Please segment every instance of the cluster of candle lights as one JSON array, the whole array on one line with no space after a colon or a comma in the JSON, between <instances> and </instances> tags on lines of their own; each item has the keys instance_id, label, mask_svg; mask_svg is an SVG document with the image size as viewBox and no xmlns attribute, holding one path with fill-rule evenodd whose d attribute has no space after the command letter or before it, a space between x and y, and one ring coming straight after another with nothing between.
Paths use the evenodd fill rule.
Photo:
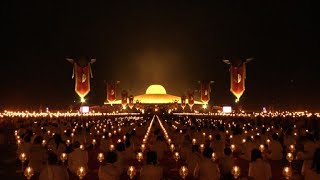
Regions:
<instances>
[{"instance_id":1,"label":"cluster of candle lights","mask_svg":"<svg viewBox=\"0 0 320 180\"><path fill-rule=\"evenodd\" d=\"M269 113L253 113L254 115L266 117L284 116L300 117L304 116L308 117L312 116L309 114L320 116L320 114L315 114L304 112L299 112L289 113L291 112L279 113L278 112L272 115ZM170 149L173 154L173 158L177 163L180 159L180 155L171 139L170 138L159 117L158 120L161 128L164 133L166 139ZM137 159L140 163L143 159L143 152L145 151L148 138L152 124L155 118L153 118L144 137L142 141L141 148L142 152L138 152L136 156ZM12 112L6 112L6 115L0 114L4 117L13 117L17 116L22 117L40 117L42 116L30 115L35 113L24 112L20 112L16 114ZM294 153L295 149L294 145L290 145L288 148L290 152L287 153L286 158L290 164L294 159ZM97 123L95 129L98 131L94 132L98 135L101 132L105 132L105 124L101 123ZM292 173L291 171L291 167L285 167L282 174L286 177L291 177ZM220 120L212 120L213 122L218 121L222 122L227 128L236 125L233 123L227 123ZM108 135L110 137L114 134L118 133L122 130L112 126L112 129L116 129L111 133L110 131ZM49 113L55 117L65 117L67 113L56 113L56 115L53 113ZM17 133L17 131L15 131L16 138L18 147L22 142L20 137ZM22 163L27 159L25 153L21 153L19 157ZM60 155L60 160L64 163L67 159L67 155L64 153ZM173 128L177 129L179 125L183 126L186 124L183 122L175 121L176 125L173 126ZM212 135L204 132L202 134L204 138L208 137L209 140L212 140ZM99 153L97 158L101 163L104 159L103 153ZM262 152L264 152L266 148L264 144L260 144L259 149ZM230 147L233 153L237 148L235 144L231 144ZM205 149L204 144L200 144L200 150L201 152ZM212 160L215 161L217 156L213 152L212 156ZM55 134L48 130L47 133L49 136L53 136ZM80 124L76 124L72 130L73 133ZM96 146L97 142L94 138L91 145ZM67 138L66 144L69 146L72 142ZM265 144L270 145L271 141L270 139L267 139ZM115 147L112 143L110 146L110 150L113 151ZM240 175L240 168L236 166L235 171L236 173L238 170ZM192 138L192 144L196 144L197 140ZM228 114L231 115L240 116L245 113L241 113L239 114ZM42 145L47 146L46 140L43 140ZM46 117L48 116L48 113L41 113ZM271 127L267 127L267 131L273 128L272 125ZM188 172L185 166L183 169L184 172ZM242 143L246 143L246 139L242 139ZM231 135L227 136L231 139L234 137ZM84 145L81 145L81 149L85 149ZM75 117L78 116L77 113L73 113ZM245 129L246 125L245 123L242 128ZM254 128L250 130L252 131L258 130ZM228 130L226 130L226 134L230 134ZM117 142L123 142L120 138ZM97 114L91 116L101 116ZM255 136L251 136L252 140ZM85 168L81 170L85 172ZM244 133L247 134L247 129ZM295 137L298 134L294 133ZM111 124L113 122L106 122ZM258 132L256 135L260 135ZM125 141L125 135L123 141ZM179 169L181 170L183 166ZM235 178L237 177L233 174ZM285 176L284 174L288 174ZM11 114L11 116L8 115ZM308 130L305 131L308 132Z\"/></svg>"}]
</instances>

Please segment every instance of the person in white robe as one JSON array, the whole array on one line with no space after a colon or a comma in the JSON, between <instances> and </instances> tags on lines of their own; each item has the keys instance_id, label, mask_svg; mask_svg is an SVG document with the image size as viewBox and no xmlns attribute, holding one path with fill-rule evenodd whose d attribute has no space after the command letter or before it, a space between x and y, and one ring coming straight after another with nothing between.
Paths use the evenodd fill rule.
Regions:
<instances>
[{"instance_id":1,"label":"person in white robe","mask_svg":"<svg viewBox=\"0 0 320 180\"><path fill-rule=\"evenodd\" d=\"M116 162L118 157L117 153L113 152L108 152L104 154L106 155L105 156L106 164L100 166L98 173L99 179L100 180L118 180L120 177L122 171L121 170L118 166L115 165Z\"/></svg>"},{"instance_id":2,"label":"person in white robe","mask_svg":"<svg viewBox=\"0 0 320 180\"><path fill-rule=\"evenodd\" d=\"M88 169L88 154L87 150L84 150L80 149L80 144L79 142L75 142L74 145L74 150L69 154L68 161L68 167L72 173L76 174L77 171L79 167L85 167L83 168Z\"/></svg>"},{"instance_id":3,"label":"person in white robe","mask_svg":"<svg viewBox=\"0 0 320 180\"><path fill-rule=\"evenodd\" d=\"M40 173L39 180L69 180L69 175L67 170L64 166L56 164L58 163L58 157L55 153L51 152L49 153L48 154L48 162L41 171Z\"/></svg>"},{"instance_id":4,"label":"person in white robe","mask_svg":"<svg viewBox=\"0 0 320 180\"><path fill-rule=\"evenodd\" d=\"M262 159L262 154L260 150L258 149L253 149L252 152L251 157L251 161L249 164L249 169L248 176L253 179L256 180L270 180L272 177L271 167L270 164Z\"/></svg>"}]
</instances>

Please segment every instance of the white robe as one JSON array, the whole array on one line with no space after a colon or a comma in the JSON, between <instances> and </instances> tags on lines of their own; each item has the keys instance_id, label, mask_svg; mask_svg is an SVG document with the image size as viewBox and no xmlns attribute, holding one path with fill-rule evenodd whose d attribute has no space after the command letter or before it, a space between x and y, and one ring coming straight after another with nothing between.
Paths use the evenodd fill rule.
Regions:
<instances>
[{"instance_id":1,"label":"white robe","mask_svg":"<svg viewBox=\"0 0 320 180\"><path fill-rule=\"evenodd\" d=\"M53 165L46 165L48 166L44 167L40 173L39 180L69 180L69 177L68 172L65 167L61 166Z\"/></svg>"},{"instance_id":2,"label":"white robe","mask_svg":"<svg viewBox=\"0 0 320 180\"><path fill-rule=\"evenodd\" d=\"M249 171L248 176L251 177L256 180L267 180L271 179L272 175L271 171L271 167L270 164L265 161L264 161L261 159L257 159L256 161L252 162L250 162L249 167Z\"/></svg>"}]
</instances>

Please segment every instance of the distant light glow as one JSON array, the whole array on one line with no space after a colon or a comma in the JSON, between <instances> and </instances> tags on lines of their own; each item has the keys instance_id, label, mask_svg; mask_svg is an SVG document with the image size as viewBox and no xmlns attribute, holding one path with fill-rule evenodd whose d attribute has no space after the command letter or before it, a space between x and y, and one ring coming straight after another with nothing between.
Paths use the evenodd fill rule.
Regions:
<instances>
[{"instance_id":1,"label":"distant light glow","mask_svg":"<svg viewBox=\"0 0 320 180\"><path fill-rule=\"evenodd\" d=\"M146 93L147 94L167 94L165 88L161 85L151 85L147 88Z\"/></svg>"},{"instance_id":2,"label":"distant light glow","mask_svg":"<svg viewBox=\"0 0 320 180\"><path fill-rule=\"evenodd\" d=\"M86 101L83 96L82 98L81 96L80 101L82 103L86 102Z\"/></svg>"},{"instance_id":3,"label":"distant light glow","mask_svg":"<svg viewBox=\"0 0 320 180\"><path fill-rule=\"evenodd\" d=\"M89 106L81 106L80 108L80 112L83 113L89 113Z\"/></svg>"},{"instance_id":4,"label":"distant light glow","mask_svg":"<svg viewBox=\"0 0 320 180\"><path fill-rule=\"evenodd\" d=\"M232 107L230 106L223 106L222 111L223 109L223 113L231 113L232 111Z\"/></svg>"},{"instance_id":5,"label":"distant light glow","mask_svg":"<svg viewBox=\"0 0 320 180\"><path fill-rule=\"evenodd\" d=\"M203 104L202 108L203 106L203 109L207 109L208 105L207 107L207 104Z\"/></svg>"}]
</instances>

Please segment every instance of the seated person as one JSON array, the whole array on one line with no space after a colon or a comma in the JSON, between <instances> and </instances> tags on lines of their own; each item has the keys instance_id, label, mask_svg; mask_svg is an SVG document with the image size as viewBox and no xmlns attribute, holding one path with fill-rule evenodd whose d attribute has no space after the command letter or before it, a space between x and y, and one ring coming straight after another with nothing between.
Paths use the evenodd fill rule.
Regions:
<instances>
[{"instance_id":1,"label":"seated person","mask_svg":"<svg viewBox=\"0 0 320 180\"><path fill-rule=\"evenodd\" d=\"M272 178L271 168L270 164L262 159L262 154L260 150L258 149L253 149L251 155L251 161L249 164L249 171L248 176L256 180L268 180Z\"/></svg>"},{"instance_id":2,"label":"seated person","mask_svg":"<svg viewBox=\"0 0 320 180\"><path fill-rule=\"evenodd\" d=\"M304 166L302 169L302 175L304 175L305 180L311 180L320 179L320 148L317 148L314 154L314 156L312 162L309 166Z\"/></svg>"},{"instance_id":3,"label":"seated person","mask_svg":"<svg viewBox=\"0 0 320 180\"><path fill-rule=\"evenodd\" d=\"M203 158L200 162L199 169L195 171L197 172L194 174L197 174L199 178L199 180L216 180L220 179L220 171L218 165L211 160L212 155L213 151L212 148L208 148L208 147L204 149L203 153L204 159Z\"/></svg>"},{"instance_id":4,"label":"seated person","mask_svg":"<svg viewBox=\"0 0 320 180\"><path fill-rule=\"evenodd\" d=\"M117 153L113 152L109 152L105 153L106 160L106 164L101 166L100 166L98 174L99 176L99 180L117 180L120 178L121 172L120 168L114 165L114 164L117 160Z\"/></svg>"},{"instance_id":5,"label":"seated person","mask_svg":"<svg viewBox=\"0 0 320 180\"><path fill-rule=\"evenodd\" d=\"M278 140L279 138L277 134L275 133L273 133L272 136L273 141L271 141L269 146L268 149L270 152L270 154L267 154L268 159L273 160L281 160L283 156L283 150L282 146Z\"/></svg>"},{"instance_id":6,"label":"seated person","mask_svg":"<svg viewBox=\"0 0 320 180\"><path fill-rule=\"evenodd\" d=\"M75 175L79 167L85 167L83 168L88 169L88 164L87 166L88 160L88 152L85 150L80 149L80 143L78 141L74 143L74 150L69 154L68 161L68 167L72 173L73 172Z\"/></svg>"},{"instance_id":7,"label":"seated person","mask_svg":"<svg viewBox=\"0 0 320 180\"><path fill-rule=\"evenodd\" d=\"M63 166L57 164L58 162L58 158L56 154L52 152L49 152L48 155L48 164L44 167L40 173L39 180L69 180L69 177L67 169Z\"/></svg>"},{"instance_id":8,"label":"seated person","mask_svg":"<svg viewBox=\"0 0 320 180\"><path fill-rule=\"evenodd\" d=\"M190 174L192 174L195 178L197 177L196 170L199 166L200 162L202 159L201 153L200 153L199 149L199 145L193 145L192 148L192 153L187 157L186 162L188 165L188 169Z\"/></svg>"},{"instance_id":9,"label":"seated person","mask_svg":"<svg viewBox=\"0 0 320 180\"><path fill-rule=\"evenodd\" d=\"M220 166L221 174L225 176L225 175L230 174L232 169L235 164L234 160L232 156L232 152L230 148L228 147L224 149L224 157L220 158L219 161Z\"/></svg>"},{"instance_id":10,"label":"seated person","mask_svg":"<svg viewBox=\"0 0 320 180\"><path fill-rule=\"evenodd\" d=\"M162 179L163 175L163 171L162 167L158 166L157 165L157 156L156 152L152 151L149 151L147 154L147 164L142 167L140 173L140 180L158 180Z\"/></svg>"},{"instance_id":11,"label":"seated person","mask_svg":"<svg viewBox=\"0 0 320 180\"><path fill-rule=\"evenodd\" d=\"M31 146L30 151L29 166L31 166L36 173L40 173L40 172L43 167L43 166L47 159L47 154L46 149L42 146L42 142L43 138L40 136L36 136L34 140L34 144Z\"/></svg>"}]
</instances>

